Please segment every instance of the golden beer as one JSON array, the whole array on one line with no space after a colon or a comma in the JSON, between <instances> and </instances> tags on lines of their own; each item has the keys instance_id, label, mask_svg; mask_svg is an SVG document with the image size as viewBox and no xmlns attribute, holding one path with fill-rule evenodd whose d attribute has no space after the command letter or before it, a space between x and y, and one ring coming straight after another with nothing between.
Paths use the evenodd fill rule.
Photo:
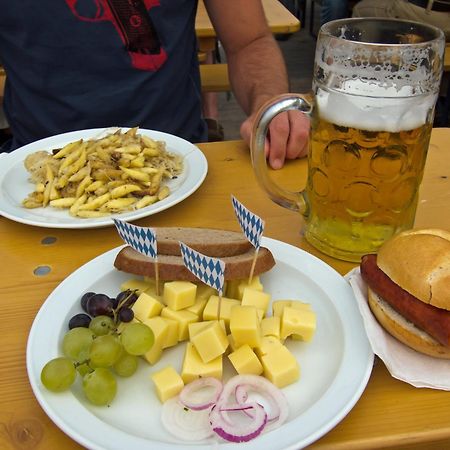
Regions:
<instances>
[{"instance_id":1,"label":"golden beer","mask_svg":"<svg viewBox=\"0 0 450 450\"><path fill-rule=\"evenodd\" d=\"M314 64L313 95L287 94L280 96L261 108L254 127L251 146L252 162L257 179L272 200L279 205L302 214L304 218L304 234L307 241L325 254L344 260L359 262L363 254L376 253L384 242L399 232L413 227L423 173L426 160L436 101L439 95L445 42L442 30L416 22L379 18L352 18L328 22L321 27L317 41ZM265 153L266 136L271 121L276 115L291 110L297 110L311 117L310 149L308 160L308 178L305 190L291 191L274 182L268 175Z\"/></svg>"},{"instance_id":2,"label":"golden beer","mask_svg":"<svg viewBox=\"0 0 450 450\"><path fill-rule=\"evenodd\" d=\"M309 242L325 253L344 260L359 261L363 254L376 252L381 244L396 233L413 226L418 198L419 187L422 179L432 125L427 119L432 116L427 105L433 106L434 98L414 98L416 104L416 117L404 119L404 129L394 129L390 123L387 130L377 129L379 125L366 129L348 125L359 121L368 128L372 120L364 121L364 111L353 104L354 109L327 111L321 110L319 101L312 118L311 147L309 158L309 172L306 196L308 207L306 237ZM389 123L389 111L395 103L397 112L405 98L389 99L384 114ZM408 98L404 107L406 116L410 107ZM339 115L345 116L337 123L331 123L327 119L339 120ZM341 98L340 105L346 105ZM347 95L339 93L339 97Z\"/></svg>"}]
</instances>

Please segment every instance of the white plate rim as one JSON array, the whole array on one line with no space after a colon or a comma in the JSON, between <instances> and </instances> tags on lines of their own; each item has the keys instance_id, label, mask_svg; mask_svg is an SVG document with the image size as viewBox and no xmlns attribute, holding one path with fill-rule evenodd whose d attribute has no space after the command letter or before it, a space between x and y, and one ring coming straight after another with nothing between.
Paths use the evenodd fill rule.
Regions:
<instances>
[{"instance_id":1,"label":"white plate rim","mask_svg":"<svg viewBox=\"0 0 450 450\"><path fill-rule=\"evenodd\" d=\"M179 203L191 195L201 186L208 172L208 163L206 157L198 147L182 138L171 134L154 130L139 128L138 133L166 142L169 151L180 154L185 157L185 169L190 172L180 186L166 198L154 204L136 211L132 211L99 218L84 219L80 218L71 218L66 211L61 213L67 214L63 222L53 221L46 218L45 208L39 208L33 211L42 211L42 215L32 218L26 217L24 208L19 205L11 205L0 190L0 215L17 222L29 225L48 228L67 229L84 229L105 227L114 225L113 218L117 217L126 221L134 221L163 211ZM3 157L0 169L0 189L4 179L10 170L23 163L26 156L38 150L50 150L81 138L87 139L102 136L106 133L120 129L126 131L128 127L110 127L108 128L97 128L73 131L44 138L19 148L10 153L2 153ZM23 168L24 177L28 178L26 169ZM29 183L31 193L33 186ZM19 214L23 208L24 214Z\"/></svg>"},{"instance_id":2,"label":"white plate rim","mask_svg":"<svg viewBox=\"0 0 450 450\"><path fill-rule=\"evenodd\" d=\"M306 276L315 278L318 283L329 283L328 287L324 286L333 297L339 298L338 309L341 319L345 318L348 322L344 328L345 334L345 347L340 366L333 383L323 396L301 416L285 424L279 429L263 435L253 441L240 445L248 450L255 450L268 447L274 450L294 450L302 448L316 441L336 426L350 411L363 393L372 371L374 356L366 335L353 292L347 281L331 267L315 256L283 242L263 237L262 244L271 250L276 260L289 260L291 264L296 265ZM207 450L212 444L198 445L179 445L157 441L152 441L123 432L100 420L94 414L89 414L89 423L93 432L88 431L88 438L83 429L81 433L66 423L66 418L53 409L39 388L40 380L33 367L33 356L39 331L39 324L55 304L58 298L72 285L76 285L84 273L94 277L102 274L101 269L110 269L114 258L121 246L111 250L93 259L75 271L56 287L43 304L35 318L28 338L26 359L28 376L34 394L40 405L55 424L64 432L78 443L90 449L97 450L122 448L117 444L138 450L147 448L152 443L162 449L175 450L188 447L192 450ZM220 443L220 447L228 449L236 448L236 444ZM112 446L106 446L100 442L105 436ZM300 437L294 443L290 437L294 434ZM307 424L298 423L300 418ZM69 400L72 394L68 392Z\"/></svg>"}]
</instances>

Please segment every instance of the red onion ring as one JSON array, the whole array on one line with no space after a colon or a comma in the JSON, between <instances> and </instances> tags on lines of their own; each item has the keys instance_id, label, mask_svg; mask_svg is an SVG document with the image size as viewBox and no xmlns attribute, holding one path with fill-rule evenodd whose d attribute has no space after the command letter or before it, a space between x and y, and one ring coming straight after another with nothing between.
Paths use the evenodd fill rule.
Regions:
<instances>
[{"instance_id":1,"label":"red onion ring","mask_svg":"<svg viewBox=\"0 0 450 450\"><path fill-rule=\"evenodd\" d=\"M271 422L279 417L280 413L280 406L272 397L266 395L265 398L270 404L270 414L268 414L268 422ZM249 397L247 389L248 385L237 385L235 392L235 397L238 404L245 404ZM248 415L251 415L251 412L247 411L243 411Z\"/></svg>"},{"instance_id":2,"label":"red onion ring","mask_svg":"<svg viewBox=\"0 0 450 450\"><path fill-rule=\"evenodd\" d=\"M235 396L237 403L244 403L247 401L248 397L248 393L244 385L237 385L236 388L235 392Z\"/></svg>"},{"instance_id":3,"label":"red onion ring","mask_svg":"<svg viewBox=\"0 0 450 450\"><path fill-rule=\"evenodd\" d=\"M215 434L230 442L246 442L269 430L279 426L288 418L288 404L283 392L266 379L260 376L252 375L238 375L230 379L223 387L219 380L209 377L198 379L185 386L179 396L166 401L163 406L162 415L162 420L165 427L170 433L179 438L191 441L204 439ZM213 394L208 396L207 400L200 402L192 400L191 395L206 387L215 387ZM266 412L264 406L250 398L249 393L251 391L264 397L263 403L268 402L270 409L270 417Z\"/></svg>"},{"instance_id":4,"label":"red onion ring","mask_svg":"<svg viewBox=\"0 0 450 450\"><path fill-rule=\"evenodd\" d=\"M179 395L179 401L188 408L197 411L207 409L214 405L217 401L222 391L223 385L219 380L213 377L203 377L195 380L185 385ZM214 389L213 393L206 400L200 401L195 401L192 397L194 393L208 387L213 387Z\"/></svg>"},{"instance_id":5,"label":"red onion ring","mask_svg":"<svg viewBox=\"0 0 450 450\"><path fill-rule=\"evenodd\" d=\"M246 442L255 438L262 432L267 422L267 415L263 407L257 403L247 403L245 405L234 405L226 406L222 409L216 405L211 411L209 416L212 429L219 436L228 441L237 443L242 442ZM223 412L226 411L241 411L249 408L253 409L252 419L250 423L243 424L238 422L231 423L229 419L224 417Z\"/></svg>"},{"instance_id":6,"label":"red onion ring","mask_svg":"<svg viewBox=\"0 0 450 450\"><path fill-rule=\"evenodd\" d=\"M226 383L218 400L217 404L222 408L224 404L228 403L229 399L233 394L238 404L247 404L246 401L248 398L248 388L252 388L256 392L264 396L271 403L271 410L267 420L270 422L270 429L277 427L286 421L288 414L288 404L283 392L264 377L253 375L237 375L232 378ZM246 410L246 414L249 416L254 413L250 410ZM266 429L269 429L269 425Z\"/></svg>"}]
</instances>

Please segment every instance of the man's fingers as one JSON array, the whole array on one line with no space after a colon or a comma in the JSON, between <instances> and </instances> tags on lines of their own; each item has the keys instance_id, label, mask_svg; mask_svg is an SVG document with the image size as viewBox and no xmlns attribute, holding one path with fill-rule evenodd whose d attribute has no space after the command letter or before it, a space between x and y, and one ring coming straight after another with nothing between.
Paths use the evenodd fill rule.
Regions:
<instances>
[{"instance_id":1,"label":"man's fingers","mask_svg":"<svg viewBox=\"0 0 450 450\"><path fill-rule=\"evenodd\" d=\"M290 126L288 113L285 112L278 115L270 122L268 135L269 139L269 155L268 157L270 166L274 169L280 169L284 164L286 156L286 151L289 139Z\"/></svg>"},{"instance_id":2,"label":"man's fingers","mask_svg":"<svg viewBox=\"0 0 450 450\"><path fill-rule=\"evenodd\" d=\"M251 136L253 128L255 118L255 114L247 118L241 125L240 129L240 133L242 138L247 144L250 148L251 142ZM268 157L269 153L269 142L266 136L265 143L265 147L264 149L266 158Z\"/></svg>"},{"instance_id":3,"label":"man's fingers","mask_svg":"<svg viewBox=\"0 0 450 450\"><path fill-rule=\"evenodd\" d=\"M309 135L310 121L307 116L299 111L293 110L288 112L289 120L289 138L286 150L286 159L294 159L306 156L308 152L309 144Z\"/></svg>"},{"instance_id":4,"label":"man's fingers","mask_svg":"<svg viewBox=\"0 0 450 450\"><path fill-rule=\"evenodd\" d=\"M299 111L292 110L278 115L272 120L269 126L265 147L265 154L268 159L269 165L274 169L279 169L283 166L286 159L294 159L306 156L309 146L309 141L308 143L310 122L308 117ZM252 131L256 115L252 115L242 123L240 131L242 137L249 146L250 144Z\"/></svg>"}]
</instances>

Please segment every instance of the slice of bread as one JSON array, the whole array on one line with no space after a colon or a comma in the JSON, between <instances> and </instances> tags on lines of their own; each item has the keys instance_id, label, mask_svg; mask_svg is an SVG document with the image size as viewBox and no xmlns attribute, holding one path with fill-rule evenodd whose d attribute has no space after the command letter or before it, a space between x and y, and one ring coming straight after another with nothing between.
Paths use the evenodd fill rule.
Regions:
<instances>
[{"instance_id":1,"label":"slice of bread","mask_svg":"<svg viewBox=\"0 0 450 450\"><path fill-rule=\"evenodd\" d=\"M181 255L180 251L179 242L180 241L197 251L208 256L218 257L217 258L233 256L241 254L251 250L252 245L246 238L243 233L225 230L201 228L177 227L154 227L156 233L157 239L158 254L165 255Z\"/></svg>"},{"instance_id":2,"label":"slice of bread","mask_svg":"<svg viewBox=\"0 0 450 450\"><path fill-rule=\"evenodd\" d=\"M120 250L114 262L114 266L119 270L136 275L147 276L153 278L155 277L155 262L149 258L139 253L132 248L128 246ZM158 254L158 271L159 279L163 281L175 280L196 282L200 281L185 267L181 256ZM255 254L253 246L249 251L238 255L221 257L219 258L225 262L225 272L224 276L225 280L242 279L249 277ZM258 275L269 270L276 264L271 251L261 246L258 252L253 274Z\"/></svg>"}]
</instances>

